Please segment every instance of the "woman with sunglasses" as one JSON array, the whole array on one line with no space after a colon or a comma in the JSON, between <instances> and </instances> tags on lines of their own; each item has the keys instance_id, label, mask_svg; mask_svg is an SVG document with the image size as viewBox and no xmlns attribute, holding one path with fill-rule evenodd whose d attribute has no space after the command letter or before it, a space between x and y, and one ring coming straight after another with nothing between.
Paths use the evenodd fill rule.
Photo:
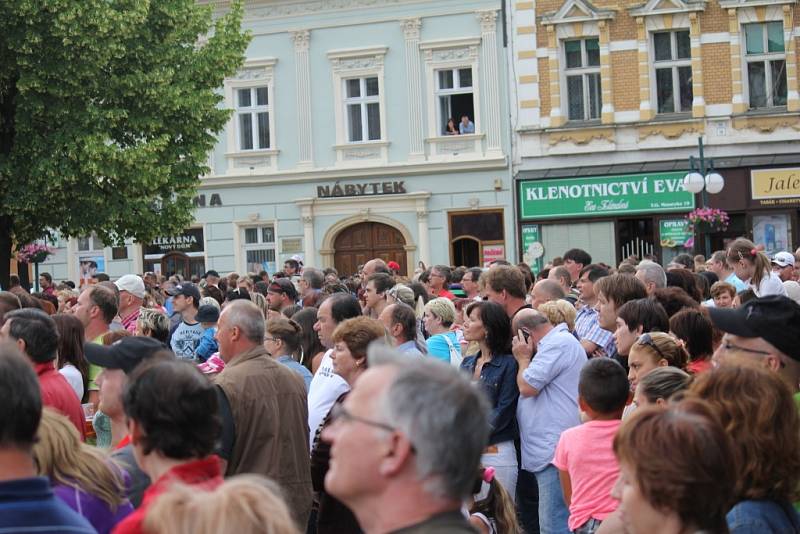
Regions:
<instances>
[{"instance_id":1,"label":"woman with sunglasses","mask_svg":"<svg viewBox=\"0 0 800 534\"><path fill-rule=\"evenodd\" d=\"M635 391L636 387L641 379L653 370L659 367L670 366L685 370L688 360L688 356L684 348L669 334L658 332L642 334L630 348L628 359L629 371L628 377L631 384L631 389Z\"/></svg>"},{"instance_id":2,"label":"woman with sunglasses","mask_svg":"<svg viewBox=\"0 0 800 534\"><path fill-rule=\"evenodd\" d=\"M335 414L340 413L348 391L338 398L316 432L311 453L311 471L313 488L317 495L318 510L317 515L316 530L317 534L337 534L360 533L361 529L353 513L341 502L327 493L324 488L324 480L329 467L330 455L330 444L320 439L323 430L332 424ZM351 388L367 368L367 349L370 343L376 340L385 339L385 328L379 321L362 316L343 321L337 326L332 335L334 345L331 356L334 372L343 378Z\"/></svg>"}]
</instances>

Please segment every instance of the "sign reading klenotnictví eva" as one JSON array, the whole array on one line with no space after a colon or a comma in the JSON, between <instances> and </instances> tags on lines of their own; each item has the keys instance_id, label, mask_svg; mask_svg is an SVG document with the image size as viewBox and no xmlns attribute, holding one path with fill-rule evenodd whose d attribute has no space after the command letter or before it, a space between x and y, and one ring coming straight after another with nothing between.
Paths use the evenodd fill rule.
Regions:
<instances>
[{"instance_id":1,"label":"sign reading klenotnictv\u00ed eva","mask_svg":"<svg viewBox=\"0 0 800 534\"><path fill-rule=\"evenodd\" d=\"M539 219L577 217L595 217L622 214L687 211L695 208L694 195L684 189L683 182L685 172L644 174L587 178L573 178L525 181L520 183L520 211L522 219Z\"/></svg>"}]
</instances>

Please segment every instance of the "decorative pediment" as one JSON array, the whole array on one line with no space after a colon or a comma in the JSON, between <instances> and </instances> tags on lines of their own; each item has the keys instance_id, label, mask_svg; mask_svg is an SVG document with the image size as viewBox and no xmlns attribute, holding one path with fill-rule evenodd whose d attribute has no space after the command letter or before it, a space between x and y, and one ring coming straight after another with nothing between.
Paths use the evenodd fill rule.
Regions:
<instances>
[{"instance_id":1,"label":"decorative pediment","mask_svg":"<svg viewBox=\"0 0 800 534\"><path fill-rule=\"evenodd\" d=\"M586 0L566 0L559 10L555 12L542 17L542 23L546 25L563 24L596 21L612 19L615 17L615 10L609 9L598 9L590 2Z\"/></svg>"},{"instance_id":2,"label":"decorative pediment","mask_svg":"<svg viewBox=\"0 0 800 534\"><path fill-rule=\"evenodd\" d=\"M799 0L719 0L720 6L724 9L729 9L749 7L774 6L784 4L796 4Z\"/></svg>"},{"instance_id":3,"label":"decorative pediment","mask_svg":"<svg viewBox=\"0 0 800 534\"><path fill-rule=\"evenodd\" d=\"M645 3L628 9L632 17L641 17L651 15L662 15L680 13L686 13L705 10L707 0L649 0Z\"/></svg>"}]
</instances>

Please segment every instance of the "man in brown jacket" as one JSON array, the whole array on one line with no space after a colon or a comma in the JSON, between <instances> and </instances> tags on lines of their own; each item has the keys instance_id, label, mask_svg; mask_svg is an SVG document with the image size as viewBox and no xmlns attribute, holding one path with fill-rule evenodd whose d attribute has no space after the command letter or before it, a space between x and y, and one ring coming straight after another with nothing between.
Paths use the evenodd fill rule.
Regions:
<instances>
[{"instance_id":1,"label":"man in brown jacket","mask_svg":"<svg viewBox=\"0 0 800 534\"><path fill-rule=\"evenodd\" d=\"M310 512L312 497L309 456L306 390L302 377L269 356L263 346L265 327L263 316L255 304L246 300L237 300L228 304L220 315L216 337L219 344L220 356L226 363L224 370L216 377L223 423L223 430L219 454L227 464L225 476L247 473L263 474L280 485L298 527L305 530Z\"/></svg>"}]
</instances>

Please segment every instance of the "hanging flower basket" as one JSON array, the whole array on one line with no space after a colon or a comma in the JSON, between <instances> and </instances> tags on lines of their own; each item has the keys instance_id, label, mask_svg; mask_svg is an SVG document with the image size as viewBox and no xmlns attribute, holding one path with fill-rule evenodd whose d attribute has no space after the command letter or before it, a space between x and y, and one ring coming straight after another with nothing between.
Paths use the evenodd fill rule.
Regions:
<instances>
[{"instance_id":1,"label":"hanging flower basket","mask_svg":"<svg viewBox=\"0 0 800 534\"><path fill-rule=\"evenodd\" d=\"M55 252L55 249L42 244L33 243L24 246L17 250L15 256L17 260L22 263L32 263L36 264L44 261Z\"/></svg>"},{"instance_id":2,"label":"hanging flower basket","mask_svg":"<svg viewBox=\"0 0 800 534\"><path fill-rule=\"evenodd\" d=\"M728 214L724 211L719 209L714 209L706 207L702 207L692 211L685 217L689 222L691 231L698 234L710 233L724 231L728 228L730 221Z\"/></svg>"}]
</instances>

